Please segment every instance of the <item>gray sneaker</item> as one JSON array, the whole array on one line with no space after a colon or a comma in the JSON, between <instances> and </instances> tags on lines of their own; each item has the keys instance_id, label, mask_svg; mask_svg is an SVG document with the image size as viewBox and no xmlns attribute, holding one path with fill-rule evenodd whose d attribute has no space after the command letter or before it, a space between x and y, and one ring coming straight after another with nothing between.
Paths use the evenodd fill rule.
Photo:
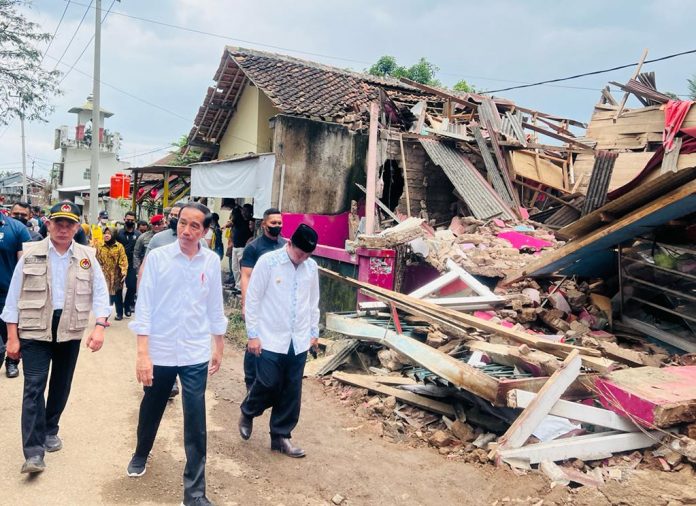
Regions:
<instances>
[{"instance_id":1,"label":"gray sneaker","mask_svg":"<svg viewBox=\"0 0 696 506\"><path fill-rule=\"evenodd\" d=\"M63 446L62 441L59 436L55 435L47 435L44 443L44 447L47 452L56 452L62 449Z\"/></svg>"},{"instance_id":2,"label":"gray sneaker","mask_svg":"<svg viewBox=\"0 0 696 506\"><path fill-rule=\"evenodd\" d=\"M43 457L39 456L28 457L23 465L21 469L21 473L26 474L35 474L43 472L45 469L45 463Z\"/></svg>"},{"instance_id":3,"label":"gray sneaker","mask_svg":"<svg viewBox=\"0 0 696 506\"><path fill-rule=\"evenodd\" d=\"M146 467L147 457L139 457L134 454L127 468L127 475L130 477L140 477L144 475L146 471Z\"/></svg>"}]
</instances>

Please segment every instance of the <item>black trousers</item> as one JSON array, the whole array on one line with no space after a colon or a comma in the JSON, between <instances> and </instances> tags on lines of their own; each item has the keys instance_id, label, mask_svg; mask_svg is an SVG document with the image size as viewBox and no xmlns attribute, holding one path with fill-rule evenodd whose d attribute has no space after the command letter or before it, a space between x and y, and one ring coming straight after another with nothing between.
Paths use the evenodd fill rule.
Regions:
<instances>
[{"instance_id":1,"label":"black trousers","mask_svg":"<svg viewBox=\"0 0 696 506\"><path fill-rule=\"evenodd\" d=\"M44 456L44 443L46 435L57 435L59 430L59 421L68 401L74 372L80 349L81 340L75 340L58 343L56 337L61 311L54 311L52 326L52 342L20 339L20 346L24 368L24 388L21 421L24 457ZM43 398L48 382L48 394L46 402Z\"/></svg>"},{"instance_id":2,"label":"black trousers","mask_svg":"<svg viewBox=\"0 0 696 506\"><path fill-rule=\"evenodd\" d=\"M256 358L256 378L240 407L242 413L246 416L254 418L261 415L266 409L271 408L270 427L271 437L282 437L289 438L299 419L301 403L302 379L307 356L307 351L296 355L291 344L287 355L263 350L260 356Z\"/></svg>"},{"instance_id":3,"label":"black trousers","mask_svg":"<svg viewBox=\"0 0 696 506\"><path fill-rule=\"evenodd\" d=\"M115 305L116 315L122 317L123 315L124 304L123 299L123 294L122 290L118 290L114 295L110 295L110 303Z\"/></svg>"},{"instance_id":4,"label":"black trousers","mask_svg":"<svg viewBox=\"0 0 696 506\"><path fill-rule=\"evenodd\" d=\"M243 362L244 372L244 379L246 386L247 392L250 390L256 378L257 372L257 356L247 350L245 350Z\"/></svg>"},{"instance_id":5,"label":"black trousers","mask_svg":"<svg viewBox=\"0 0 696 506\"><path fill-rule=\"evenodd\" d=\"M199 364L179 367L154 366L154 377L152 386L144 388L144 394L140 407L137 434L137 444L134 456L146 458L151 450L175 380L178 374L181 384L184 421L184 443L186 458L184 473L184 500L189 501L205 495L205 466L207 450L206 414L205 409L205 395L208 373L208 362Z\"/></svg>"},{"instance_id":6,"label":"black trousers","mask_svg":"<svg viewBox=\"0 0 696 506\"><path fill-rule=\"evenodd\" d=\"M5 322L0 319L0 366L2 366L3 358L7 364L19 364L19 360L15 360L5 356L6 346L8 338L7 327ZM0 312L4 311L4 303L0 305Z\"/></svg>"},{"instance_id":7,"label":"black trousers","mask_svg":"<svg viewBox=\"0 0 696 506\"><path fill-rule=\"evenodd\" d=\"M125 281L126 291L125 297L123 299L123 309L126 311L132 311L135 305L136 290L137 282L137 274L136 270L132 266L132 261L129 265Z\"/></svg>"}]
</instances>

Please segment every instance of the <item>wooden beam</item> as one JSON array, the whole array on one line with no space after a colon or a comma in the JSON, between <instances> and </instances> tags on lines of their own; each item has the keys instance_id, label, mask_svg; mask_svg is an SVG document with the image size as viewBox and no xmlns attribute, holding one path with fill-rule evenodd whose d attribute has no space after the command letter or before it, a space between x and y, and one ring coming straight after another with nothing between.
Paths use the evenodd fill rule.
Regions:
<instances>
[{"instance_id":1,"label":"wooden beam","mask_svg":"<svg viewBox=\"0 0 696 506\"><path fill-rule=\"evenodd\" d=\"M570 144L578 146L587 150L593 150L592 147L577 140L571 137L554 132L537 126L527 122L523 122L524 127L547 136L553 138L566 142Z\"/></svg>"},{"instance_id":2,"label":"wooden beam","mask_svg":"<svg viewBox=\"0 0 696 506\"><path fill-rule=\"evenodd\" d=\"M590 406L580 403L562 400L558 400L553 406L549 412L549 414L566 418L588 424L626 432L635 432L640 430L637 426L628 419L606 409ZM508 393L508 407L515 408L527 408L536 396L536 393L528 392L523 390L515 389Z\"/></svg>"},{"instance_id":3,"label":"wooden beam","mask_svg":"<svg viewBox=\"0 0 696 506\"><path fill-rule=\"evenodd\" d=\"M552 375L530 403L499 440L499 444L494 453L502 450L521 447L532 434L566 390L577 378L580 373L581 360L577 351L573 351L564 361L561 367Z\"/></svg>"},{"instance_id":4,"label":"wooden beam","mask_svg":"<svg viewBox=\"0 0 696 506\"><path fill-rule=\"evenodd\" d=\"M648 54L648 50L649 49L645 48L642 54L637 66L630 79L634 79L637 77ZM629 97L629 93L625 92L623 97L613 118L615 122L622 112Z\"/></svg>"},{"instance_id":5,"label":"wooden beam","mask_svg":"<svg viewBox=\"0 0 696 506\"><path fill-rule=\"evenodd\" d=\"M407 165L405 152L403 138L403 134L400 132L399 137L400 147L402 163L403 169L402 167L403 177L405 190L406 206L407 214L410 218L411 214L411 210L410 195L408 177Z\"/></svg>"},{"instance_id":6,"label":"wooden beam","mask_svg":"<svg viewBox=\"0 0 696 506\"><path fill-rule=\"evenodd\" d=\"M427 397L385 385L372 381L370 376L344 373L336 370L331 376L340 381L348 384L393 397L404 402L432 412L450 417L457 417L454 408L449 404L433 400Z\"/></svg>"},{"instance_id":7,"label":"wooden beam","mask_svg":"<svg viewBox=\"0 0 696 506\"><path fill-rule=\"evenodd\" d=\"M510 459L524 460L532 464L537 464L544 460L559 461L570 459L591 460L598 460L611 457L615 453L650 447L656 444L663 435L658 432L649 432L645 434L641 432L634 432L624 433L612 431L582 436L577 436L570 438L553 440L548 442L529 445L520 448L500 450L499 455L503 461Z\"/></svg>"},{"instance_id":8,"label":"wooden beam","mask_svg":"<svg viewBox=\"0 0 696 506\"><path fill-rule=\"evenodd\" d=\"M497 397L497 381L483 372L436 349L414 339L366 322L340 315L329 313L326 317L326 327L331 330L370 341L379 343L396 351L457 386L477 395L493 403Z\"/></svg>"},{"instance_id":9,"label":"wooden beam","mask_svg":"<svg viewBox=\"0 0 696 506\"><path fill-rule=\"evenodd\" d=\"M518 347L511 346L503 344L495 344L483 341L473 341L465 344L469 349L483 352L486 355L494 362L498 364L512 366L530 373L534 376L549 376L561 367L561 362L554 356L538 350L528 350L523 354Z\"/></svg>"},{"instance_id":10,"label":"wooden beam","mask_svg":"<svg viewBox=\"0 0 696 506\"><path fill-rule=\"evenodd\" d=\"M524 187L541 193L547 196L551 200L580 212L581 210L580 208L568 202L553 195L546 191L532 185L526 183L519 180L515 180L515 183L520 185Z\"/></svg>"},{"instance_id":11,"label":"wooden beam","mask_svg":"<svg viewBox=\"0 0 696 506\"><path fill-rule=\"evenodd\" d=\"M378 125L379 105L375 102L370 103L370 117L366 175L366 188L365 233L371 236L375 231L375 212L376 190L377 168L377 147Z\"/></svg>"}]
</instances>

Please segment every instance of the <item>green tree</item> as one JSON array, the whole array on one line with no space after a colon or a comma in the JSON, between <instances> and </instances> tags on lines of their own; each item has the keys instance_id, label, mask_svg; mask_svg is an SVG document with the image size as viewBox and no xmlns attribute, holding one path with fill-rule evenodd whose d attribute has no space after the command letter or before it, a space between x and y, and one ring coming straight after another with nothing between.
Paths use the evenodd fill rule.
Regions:
<instances>
[{"instance_id":1,"label":"green tree","mask_svg":"<svg viewBox=\"0 0 696 506\"><path fill-rule=\"evenodd\" d=\"M175 149L169 152L175 156L174 159L169 162L169 165L178 166L183 166L200 161L201 153L193 149L187 149L188 145L188 135L182 135L177 142L172 143L172 145Z\"/></svg>"},{"instance_id":2,"label":"green tree","mask_svg":"<svg viewBox=\"0 0 696 506\"><path fill-rule=\"evenodd\" d=\"M689 90L689 95L691 100L696 100L696 75L693 75L691 79L687 79L688 86Z\"/></svg>"},{"instance_id":3,"label":"green tree","mask_svg":"<svg viewBox=\"0 0 696 506\"><path fill-rule=\"evenodd\" d=\"M461 80L454 84L454 85L452 89L455 91L467 93L476 93L476 91L475 87L471 85L465 80Z\"/></svg>"},{"instance_id":4,"label":"green tree","mask_svg":"<svg viewBox=\"0 0 696 506\"><path fill-rule=\"evenodd\" d=\"M0 124L7 124L12 118L21 116L30 121L40 120L45 121L45 117L52 112L53 108L48 99L59 92L57 82L60 72L44 70L41 66L42 54L35 46L51 39L51 34L42 32L39 25L28 20L16 8L27 3L23 0L0 0Z\"/></svg>"},{"instance_id":5,"label":"green tree","mask_svg":"<svg viewBox=\"0 0 696 506\"><path fill-rule=\"evenodd\" d=\"M390 77L399 78L404 77L423 84L434 86L441 86L440 81L435 78L435 74L439 71L439 68L422 57L417 63L408 68L398 65L396 58L392 56L386 55L379 58L378 61L367 70L369 74L382 77Z\"/></svg>"}]
</instances>

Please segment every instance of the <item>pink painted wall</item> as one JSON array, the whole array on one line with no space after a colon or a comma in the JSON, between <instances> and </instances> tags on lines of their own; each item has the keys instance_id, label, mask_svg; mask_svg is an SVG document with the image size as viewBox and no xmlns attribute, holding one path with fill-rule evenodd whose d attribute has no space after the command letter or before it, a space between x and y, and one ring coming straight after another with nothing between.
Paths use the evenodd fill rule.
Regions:
<instances>
[{"instance_id":1,"label":"pink painted wall","mask_svg":"<svg viewBox=\"0 0 696 506\"><path fill-rule=\"evenodd\" d=\"M308 214L300 213L282 213L283 219L283 229L281 235L286 238L289 239L301 223L305 223L317 231L319 244L333 247L343 249L345 248L345 242L348 238L348 220L349 212L335 215Z\"/></svg>"}]
</instances>

